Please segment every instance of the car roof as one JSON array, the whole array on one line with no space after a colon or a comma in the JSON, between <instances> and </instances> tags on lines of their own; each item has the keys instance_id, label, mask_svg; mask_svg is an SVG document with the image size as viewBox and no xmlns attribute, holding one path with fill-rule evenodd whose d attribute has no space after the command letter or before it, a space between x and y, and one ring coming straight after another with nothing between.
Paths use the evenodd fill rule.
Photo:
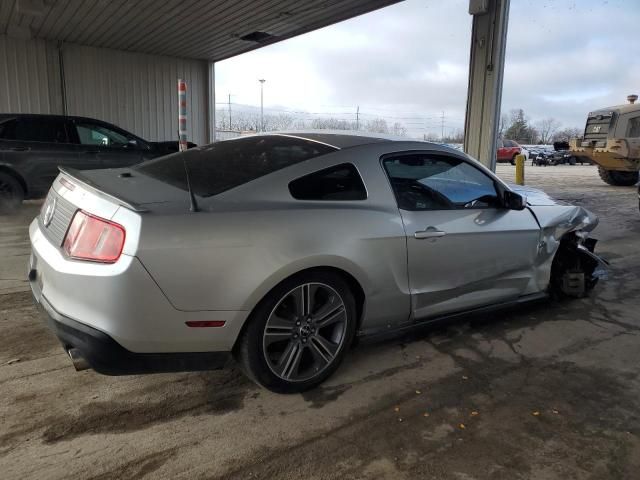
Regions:
<instances>
[{"instance_id":1,"label":"car roof","mask_svg":"<svg viewBox=\"0 0 640 480\"><path fill-rule=\"evenodd\" d=\"M437 144L420 140L382 134L363 132L332 130L304 130L300 131L285 131L267 132L255 134L257 136L283 136L308 140L322 143L340 150L364 145L388 143L406 142L419 144L423 148L432 145L444 146L441 144ZM246 138L246 136L232 139L225 141L232 141L241 138Z\"/></svg>"},{"instance_id":2,"label":"car roof","mask_svg":"<svg viewBox=\"0 0 640 480\"><path fill-rule=\"evenodd\" d=\"M57 119L74 119L79 120L99 122L112 125L110 123L103 120L98 119L89 117L75 116L71 115L49 114L20 113L0 113L0 120L10 119L24 117L48 118Z\"/></svg>"}]
</instances>

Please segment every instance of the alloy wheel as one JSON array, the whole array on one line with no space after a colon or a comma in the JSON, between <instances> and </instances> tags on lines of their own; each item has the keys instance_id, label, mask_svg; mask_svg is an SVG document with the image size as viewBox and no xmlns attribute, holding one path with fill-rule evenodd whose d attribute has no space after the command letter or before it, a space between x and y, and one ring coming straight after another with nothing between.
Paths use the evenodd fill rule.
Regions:
<instances>
[{"instance_id":1,"label":"alloy wheel","mask_svg":"<svg viewBox=\"0 0 640 480\"><path fill-rule=\"evenodd\" d=\"M342 348L347 335L347 313L343 299L332 287L322 283L306 283L296 287L281 298L267 319L263 336L263 351L270 370L278 377L289 382L300 382L308 380L322 373L335 359Z\"/></svg>"}]
</instances>

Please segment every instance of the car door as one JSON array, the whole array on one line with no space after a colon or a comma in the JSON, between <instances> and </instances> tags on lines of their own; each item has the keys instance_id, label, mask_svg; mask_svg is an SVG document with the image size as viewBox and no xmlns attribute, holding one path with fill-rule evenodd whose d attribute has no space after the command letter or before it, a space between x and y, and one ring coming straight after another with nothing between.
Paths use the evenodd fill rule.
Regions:
<instances>
[{"instance_id":1,"label":"car door","mask_svg":"<svg viewBox=\"0 0 640 480\"><path fill-rule=\"evenodd\" d=\"M4 163L22 176L26 183L29 197L35 198L45 194L58 174L58 166L78 167L78 155L77 146L70 142L66 117L59 116L35 115L19 115L2 123L0 146L4 154Z\"/></svg>"},{"instance_id":2,"label":"car door","mask_svg":"<svg viewBox=\"0 0 640 480\"><path fill-rule=\"evenodd\" d=\"M517 211L502 207L497 181L471 161L454 155L435 152L396 154L383 158L383 165L395 194L407 236L408 266L413 315L415 320L516 299L533 283L535 262L539 238L539 227L529 209Z\"/></svg>"},{"instance_id":3,"label":"car door","mask_svg":"<svg viewBox=\"0 0 640 480\"><path fill-rule=\"evenodd\" d=\"M88 162L91 158L95 158L101 166L100 168L112 168L127 167L141 162L143 158L143 152L147 146L140 139L129 133L105 123L86 119L77 118L73 120L75 139L81 147L80 152L81 158L86 158Z\"/></svg>"}]
</instances>

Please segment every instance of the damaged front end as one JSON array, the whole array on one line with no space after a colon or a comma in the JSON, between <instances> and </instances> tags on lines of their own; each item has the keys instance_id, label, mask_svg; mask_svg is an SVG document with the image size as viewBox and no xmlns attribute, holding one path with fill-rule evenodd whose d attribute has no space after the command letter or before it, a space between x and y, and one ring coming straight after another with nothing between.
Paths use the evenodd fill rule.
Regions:
<instances>
[{"instance_id":1,"label":"damaged front end","mask_svg":"<svg viewBox=\"0 0 640 480\"><path fill-rule=\"evenodd\" d=\"M541 228L536 263L538 287L542 290L546 289L551 296L558 297L566 296L580 298L586 296L601 278L606 278L609 264L593 252L598 240L589 237L589 233L598 225L598 217L582 207L564 204L535 189L520 186L514 190L527 196L528 208L535 216Z\"/></svg>"},{"instance_id":2,"label":"damaged front end","mask_svg":"<svg viewBox=\"0 0 640 480\"><path fill-rule=\"evenodd\" d=\"M600 278L606 278L608 263L593 252L598 240L591 238L586 238L585 232L578 231L566 234L562 239L552 262L550 280L548 290L550 295L557 297L568 296L578 298L586 296L595 286Z\"/></svg>"}]
</instances>

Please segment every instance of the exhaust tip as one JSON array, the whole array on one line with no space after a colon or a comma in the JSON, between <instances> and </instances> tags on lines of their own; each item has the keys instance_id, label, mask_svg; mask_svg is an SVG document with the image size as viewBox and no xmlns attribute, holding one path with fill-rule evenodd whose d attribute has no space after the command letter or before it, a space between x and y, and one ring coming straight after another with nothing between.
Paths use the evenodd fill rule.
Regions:
<instances>
[{"instance_id":1,"label":"exhaust tip","mask_svg":"<svg viewBox=\"0 0 640 480\"><path fill-rule=\"evenodd\" d=\"M89 369L90 367L86 360L81 355L79 350L75 348L69 348L67 352L72 363L76 371L81 371Z\"/></svg>"}]
</instances>

